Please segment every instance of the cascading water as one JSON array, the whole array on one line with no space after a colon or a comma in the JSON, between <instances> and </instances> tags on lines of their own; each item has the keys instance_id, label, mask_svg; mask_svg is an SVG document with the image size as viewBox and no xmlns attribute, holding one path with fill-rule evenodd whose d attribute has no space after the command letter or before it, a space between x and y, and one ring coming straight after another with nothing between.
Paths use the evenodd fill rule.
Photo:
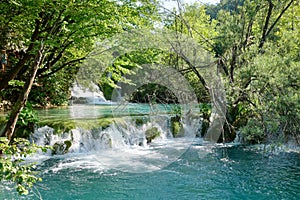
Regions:
<instances>
[{"instance_id":1,"label":"cascading water","mask_svg":"<svg viewBox=\"0 0 300 200\"><path fill-rule=\"evenodd\" d=\"M58 143L63 143L67 141L71 141L71 145L67 152L74 153L72 152L79 153L100 150L110 148L123 148L127 146L147 146L147 130L155 129L159 134L154 140L161 140L173 138L170 128L170 116L164 115L166 116L160 116L152 117L153 119L143 124L137 125L136 119L124 119L121 121L113 123L108 127L104 129L101 127L90 130L86 130L81 128L72 129L71 131L59 134L55 134L54 129L48 126L37 128L31 138L36 144L44 146L44 145L48 145L52 146ZM191 137L198 129L200 125L199 119L188 123L183 123L184 130L186 136Z\"/></svg>"},{"instance_id":2,"label":"cascading water","mask_svg":"<svg viewBox=\"0 0 300 200\"><path fill-rule=\"evenodd\" d=\"M272 154L266 153L262 145L260 150L257 146L231 146L222 144L213 146L202 141L202 139L193 137L201 125L200 117L184 116L179 122L184 130L184 135L179 138L173 138L172 123L178 116L170 114L145 115L144 111L148 111L143 104L132 106L140 106L143 111L139 116L127 114L128 115L114 118L116 122L105 128L82 128L78 122L77 127L65 133L56 134L57 130L47 126L37 128L32 136L32 140L41 145L47 145L56 146L56 154L52 155L50 149L46 154L40 153L28 159L29 162L36 161L43 181L37 185L39 195L37 198L33 192L27 197L20 197L26 199L100 199L149 199L191 199L200 198L207 199L211 198L216 199L299 199L299 174L300 166L299 153L289 153L282 151ZM77 105L72 108L74 112L64 112L58 109L61 119L81 120L93 118L97 125L97 119L101 119L103 115L99 113L99 109L107 115L110 105L103 106ZM0 199L20 199L11 184L2 184L0 188ZM159 136L147 143L146 133L161 132ZM84 113L77 113L77 107ZM47 119L52 119L47 113ZM98 110L87 112L91 109Z\"/></svg>"},{"instance_id":3,"label":"cascading water","mask_svg":"<svg viewBox=\"0 0 300 200\"><path fill-rule=\"evenodd\" d=\"M102 92L98 87L98 86L93 83L90 84L90 88L86 88L76 83L75 83L72 88L71 91L71 96L72 96L71 100L71 104L103 104L108 102L105 98Z\"/></svg>"},{"instance_id":4,"label":"cascading water","mask_svg":"<svg viewBox=\"0 0 300 200\"><path fill-rule=\"evenodd\" d=\"M79 127L71 130L65 133L56 134L53 128L47 126L36 129L31 139L37 144L42 146L47 145L52 146L52 150L47 151L47 156L61 156L74 159L74 155L80 162L80 167L93 166L101 169L105 167L114 168L125 171L149 171L159 169L169 164L178 158L188 147L195 138L195 134L200 125L200 121L195 119L187 123L183 121L184 136L180 138L174 138L171 130L172 116L168 115L159 115L148 118L141 123L142 118L131 118L125 117L105 128L100 127L87 130ZM92 158L87 160L87 155L92 156ZM71 160L64 160L70 165Z\"/></svg>"}]
</instances>

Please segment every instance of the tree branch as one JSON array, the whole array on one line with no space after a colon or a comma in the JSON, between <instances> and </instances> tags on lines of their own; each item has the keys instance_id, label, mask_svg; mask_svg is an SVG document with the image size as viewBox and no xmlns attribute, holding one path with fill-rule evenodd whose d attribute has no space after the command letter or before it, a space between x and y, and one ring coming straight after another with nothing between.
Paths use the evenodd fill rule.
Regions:
<instances>
[{"instance_id":1,"label":"tree branch","mask_svg":"<svg viewBox=\"0 0 300 200\"><path fill-rule=\"evenodd\" d=\"M84 57L73 60L70 61L65 63L59 67L55 69L49 73L42 75L39 77L42 78L47 77L52 75L57 72L61 70L65 67L68 66L72 66L80 62L85 59L86 59L86 56Z\"/></svg>"},{"instance_id":2,"label":"tree branch","mask_svg":"<svg viewBox=\"0 0 300 200\"><path fill-rule=\"evenodd\" d=\"M288 4L281 12L274 22L270 27L266 34L266 36L268 36L278 22L286 11L292 4L294 1L295 0L291 0Z\"/></svg>"},{"instance_id":3,"label":"tree branch","mask_svg":"<svg viewBox=\"0 0 300 200\"><path fill-rule=\"evenodd\" d=\"M260 51L262 49L267 38L275 26L281 18L283 15L288 9L292 4L294 1L295 0L291 0L287 5L280 13L279 15L270 27L271 28L268 28L270 19L272 14L272 11L274 6L271 0L268 0L269 4L268 14L267 15L265 25L264 27L262 36L260 42L259 47Z\"/></svg>"},{"instance_id":4,"label":"tree branch","mask_svg":"<svg viewBox=\"0 0 300 200\"><path fill-rule=\"evenodd\" d=\"M271 17L274 6L272 2L272 0L268 0L269 5L268 10L268 11L265 22L261 38L260 40L259 49L263 49L262 48L265 42L267 36L266 34L268 30L268 28Z\"/></svg>"}]
</instances>

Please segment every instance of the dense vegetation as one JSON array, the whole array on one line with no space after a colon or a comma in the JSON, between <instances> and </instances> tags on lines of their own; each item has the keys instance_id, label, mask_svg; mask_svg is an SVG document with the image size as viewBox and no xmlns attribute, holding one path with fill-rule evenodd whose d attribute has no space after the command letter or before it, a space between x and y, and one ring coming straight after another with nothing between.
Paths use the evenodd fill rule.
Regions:
<instances>
[{"instance_id":1,"label":"dense vegetation","mask_svg":"<svg viewBox=\"0 0 300 200\"><path fill-rule=\"evenodd\" d=\"M179 34L184 34L196 41L215 58L215 71L222 79L225 85L227 102L226 122L224 126L224 141L231 142L237 134L242 135L245 143L285 143L289 141L300 143L300 88L300 2L296 0L222 0L218 5L204 5L200 4L186 5L179 4L179 11L162 10L156 0L124 0L118 1L96 0L83 1L21 0L5 0L0 3L1 10L0 19L0 47L6 50L7 57L6 72L0 74L0 109L10 109L11 113L1 134L8 140L1 140L1 152L8 155L15 153L14 147L14 138L28 135L28 129L32 130L35 119L30 106L23 110L28 100L31 105L43 107L65 105L70 97L69 87L73 84L80 65L95 48L96 42L111 38L116 34L141 28L154 29L167 29ZM131 81L121 79L123 75L137 72L143 65L152 63L171 66L182 73L190 83L196 94L199 102L207 103L211 101L207 85L198 66L194 66L186 57L178 52L169 52L159 49L148 49L141 51L128 52L124 55L117 55L112 64L96 82L109 100L113 90L121 80L125 86ZM172 103L177 101L176 97L165 88L154 84L148 84L138 90L130 100L145 102L145 94L151 94L159 102ZM19 166L1 157L0 171ZM37 180L29 175L24 187L20 184L19 193L27 193L25 186L29 186ZM0 178L20 182L15 177L6 175ZM210 120L207 114L205 120ZM30 152L25 150L24 155Z\"/></svg>"}]
</instances>

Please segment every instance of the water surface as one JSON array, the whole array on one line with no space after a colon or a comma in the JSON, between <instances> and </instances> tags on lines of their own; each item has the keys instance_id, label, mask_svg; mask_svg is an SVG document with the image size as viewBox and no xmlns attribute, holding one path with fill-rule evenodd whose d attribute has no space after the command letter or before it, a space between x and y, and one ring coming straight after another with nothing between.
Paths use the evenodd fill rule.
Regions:
<instances>
[{"instance_id":1,"label":"water surface","mask_svg":"<svg viewBox=\"0 0 300 200\"><path fill-rule=\"evenodd\" d=\"M130 173L113 169L98 167L92 159L89 167L78 167L78 163L69 158L58 157L49 159L44 162L39 166L43 180L37 187L43 199L157 199L300 199L300 155L296 153L289 153L265 154L251 147L245 147L241 146L222 148L213 148L200 145L196 141L179 159L162 169L146 173ZM0 199L13 199L19 197L13 192L3 191L2 188ZM31 194L21 199L38 199L35 195ZM134 163L131 164L127 167L133 167Z\"/></svg>"}]
</instances>

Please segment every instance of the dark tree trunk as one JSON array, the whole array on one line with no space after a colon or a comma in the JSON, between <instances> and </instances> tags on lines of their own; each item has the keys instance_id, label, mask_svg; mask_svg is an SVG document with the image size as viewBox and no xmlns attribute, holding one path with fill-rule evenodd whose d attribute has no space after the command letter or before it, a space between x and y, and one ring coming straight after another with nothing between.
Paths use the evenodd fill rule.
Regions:
<instances>
[{"instance_id":1,"label":"dark tree trunk","mask_svg":"<svg viewBox=\"0 0 300 200\"><path fill-rule=\"evenodd\" d=\"M267 38L270 34L270 33L281 18L283 15L288 9L292 4L294 1L295 0L291 0L283 9L273 23L269 28L269 25L270 21L274 6L271 0L268 0L269 4L268 14L267 14L264 27L263 30L262 36L260 40L259 47L259 48L261 51L265 43Z\"/></svg>"},{"instance_id":2,"label":"dark tree trunk","mask_svg":"<svg viewBox=\"0 0 300 200\"><path fill-rule=\"evenodd\" d=\"M42 60L43 50L43 44L38 53L38 55L36 59L32 68L32 71L30 76L26 82L22 91L20 94L18 99L13 108L8 121L5 128L3 133L2 134L3 137L7 137L10 141L12 139L15 131L15 129L19 116L20 113L24 107L28 99L29 94L31 90L32 86L36 76L37 72Z\"/></svg>"}]
</instances>

